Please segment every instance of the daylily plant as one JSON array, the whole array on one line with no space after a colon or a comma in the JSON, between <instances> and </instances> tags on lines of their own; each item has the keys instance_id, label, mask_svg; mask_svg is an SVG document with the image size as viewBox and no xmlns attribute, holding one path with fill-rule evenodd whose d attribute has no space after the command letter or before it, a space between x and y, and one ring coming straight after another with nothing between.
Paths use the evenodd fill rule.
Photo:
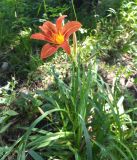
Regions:
<instances>
[{"instance_id":1,"label":"daylily plant","mask_svg":"<svg viewBox=\"0 0 137 160\"><path fill-rule=\"evenodd\" d=\"M44 59L54 54L60 47L64 49L64 50L69 56L71 53L69 42L69 36L75 32L80 29L81 25L81 23L77 21L71 21L67 22L63 27L63 22L65 17L67 17L66 15L62 15L64 16L60 16L56 21L56 24L51 23L53 22L48 21L44 22L45 23L41 26L39 26L41 33L36 33L31 35L31 38L35 39L42 40L49 42L49 43L44 45L41 52L41 58Z\"/></svg>"}]
</instances>

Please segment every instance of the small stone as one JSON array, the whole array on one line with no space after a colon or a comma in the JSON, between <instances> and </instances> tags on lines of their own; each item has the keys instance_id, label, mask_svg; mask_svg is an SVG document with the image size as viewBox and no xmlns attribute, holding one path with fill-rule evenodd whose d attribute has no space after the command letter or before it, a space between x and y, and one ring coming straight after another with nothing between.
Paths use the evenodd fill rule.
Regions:
<instances>
[{"instance_id":1,"label":"small stone","mask_svg":"<svg viewBox=\"0 0 137 160\"><path fill-rule=\"evenodd\" d=\"M6 71L8 69L8 65L10 65L6 62L3 62L1 67L2 71Z\"/></svg>"},{"instance_id":2,"label":"small stone","mask_svg":"<svg viewBox=\"0 0 137 160\"><path fill-rule=\"evenodd\" d=\"M29 90L25 87L23 87L18 91L21 93L28 95L29 94Z\"/></svg>"},{"instance_id":3,"label":"small stone","mask_svg":"<svg viewBox=\"0 0 137 160\"><path fill-rule=\"evenodd\" d=\"M107 82L111 84L113 83L113 79L115 78L115 74L112 72L108 74L107 77Z\"/></svg>"},{"instance_id":4,"label":"small stone","mask_svg":"<svg viewBox=\"0 0 137 160\"><path fill-rule=\"evenodd\" d=\"M121 87L125 87L125 78L123 77L120 78L120 84L123 86Z\"/></svg>"},{"instance_id":5,"label":"small stone","mask_svg":"<svg viewBox=\"0 0 137 160\"><path fill-rule=\"evenodd\" d=\"M126 85L127 88L131 88L134 84L134 79L133 78L129 78L126 84Z\"/></svg>"}]
</instances>

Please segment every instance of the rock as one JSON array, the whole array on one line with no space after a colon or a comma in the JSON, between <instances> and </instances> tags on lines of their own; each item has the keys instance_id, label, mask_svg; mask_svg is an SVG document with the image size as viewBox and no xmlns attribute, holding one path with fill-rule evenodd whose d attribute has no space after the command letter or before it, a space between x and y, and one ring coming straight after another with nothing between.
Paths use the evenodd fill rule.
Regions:
<instances>
[{"instance_id":1,"label":"rock","mask_svg":"<svg viewBox=\"0 0 137 160\"><path fill-rule=\"evenodd\" d=\"M7 62L3 62L1 66L2 71L6 71L8 68L9 64Z\"/></svg>"},{"instance_id":2,"label":"rock","mask_svg":"<svg viewBox=\"0 0 137 160\"><path fill-rule=\"evenodd\" d=\"M107 82L111 84L112 84L115 77L115 73L112 72L108 74L107 77Z\"/></svg>"},{"instance_id":3,"label":"rock","mask_svg":"<svg viewBox=\"0 0 137 160\"><path fill-rule=\"evenodd\" d=\"M134 79L133 78L129 78L126 84L126 87L129 88L133 87L134 85Z\"/></svg>"},{"instance_id":4,"label":"rock","mask_svg":"<svg viewBox=\"0 0 137 160\"><path fill-rule=\"evenodd\" d=\"M124 77L123 77L120 78L120 83L123 88L125 88L125 82L126 84L125 79Z\"/></svg>"}]
</instances>

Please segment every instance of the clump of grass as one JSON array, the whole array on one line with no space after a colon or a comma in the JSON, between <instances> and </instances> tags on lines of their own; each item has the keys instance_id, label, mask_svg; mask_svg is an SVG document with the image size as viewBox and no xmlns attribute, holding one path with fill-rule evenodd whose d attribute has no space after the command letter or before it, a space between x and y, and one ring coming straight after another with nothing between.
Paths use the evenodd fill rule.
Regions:
<instances>
[{"instance_id":1,"label":"clump of grass","mask_svg":"<svg viewBox=\"0 0 137 160\"><path fill-rule=\"evenodd\" d=\"M42 91L37 92L37 98L46 101L40 107L43 111L41 116L40 116L29 126L21 129L27 130L23 136L15 142L15 143L1 159L4 160L10 153L17 153L17 159L20 160L26 159L30 156L35 160L37 156L42 159L48 158L68 159L84 160L85 159L121 159L136 159L136 146L135 135L135 129L136 123L133 115L133 111L136 112L136 108L129 109L123 106L124 97L115 83L113 85L112 89L106 84L98 74L97 65L94 61L90 61L89 65L84 65L80 58L79 59L78 65L72 63L70 82L65 83L58 75L55 68L52 69L56 84L56 88L52 90Z\"/></svg>"}]
</instances>

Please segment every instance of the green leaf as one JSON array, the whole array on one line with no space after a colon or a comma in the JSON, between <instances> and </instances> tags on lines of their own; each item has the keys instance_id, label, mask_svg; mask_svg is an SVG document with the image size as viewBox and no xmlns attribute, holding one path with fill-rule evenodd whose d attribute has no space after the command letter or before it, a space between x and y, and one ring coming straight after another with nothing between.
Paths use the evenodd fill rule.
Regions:
<instances>
[{"instance_id":1,"label":"green leaf","mask_svg":"<svg viewBox=\"0 0 137 160\"><path fill-rule=\"evenodd\" d=\"M4 113L10 116L15 116L19 114L15 111L13 110L9 110Z\"/></svg>"},{"instance_id":2,"label":"green leaf","mask_svg":"<svg viewBox=\"0 0 137 160\"><path fill-rule=\"evenodd\" d=\"M39 154L32 150L28 151L28 152L34 160L44 160Z\"/></svg>"},{"instance_id":3,"label":"green leaf","mask_svg":"<svg viewBox=\"0 0 137 160\"><path fill-rule=\"evenodd\" d=\"M6 104L7 103L7 99L5 98L0 97L0 104Z\"/></svg>"},{"instance_id":4,"label":"green leaf","mask_svg":"<svg viewBox=\"0 0 137 160\"><path fill-rule=\"evenodd\" d=\"M33 139L32 138L32 142L31 142L26 146L30 148L30 147L34 149L42 148L46 148L45 147L53 145L53 142L57 142L55 143L60 142L58 141L62 139L62 141L64 141L63 139L67 139L71 137L72 137L73 133L71 132L64 132L50 133L50 132L46 134L47 135L41 136L43 135L37 136Z\"/></svg>"},{"instance_id":5,"label":"green leaf","mask_svg":"<svg viewBox=\"0 0 137 160\"><path fill-rule=\"evenodd\" d=\"M8 124L1 127L0 128L0 134L4 133L12 124L12 122L8 123Z\"/></svg>"},{"instance_id":6,"label":"green leaf","mask_svg":"<svg viewBox=\"0 0 137 160\"><path fill-rule=\"evenodd\" d=\"M33 128L35 128L36 125L48 115L54 112L65 112L65 110L58 109L54 109L46 112L35 120L31 125L27 131L22 138L22 143L20 144L18 156L18 160L25 160L25 151L28 139L31 133Z\"/></svg>"},{"instance_id":7,"label":"green leaf","mask_svg":"<svg viewBox=\"0 0 137 160\"><path fill-rule=\"evenodd\" d=\"M0 118L0 124L4 123L4 122L7 117L8 116L3 116L1 117Z\"/></svg>"},{"instance_id":8,"label":"green leaf","mask_svg":"<svg viewBox=\"0 0 137 160\"><path fill-rule=\"evenodd\" d=\"M85 139L86 144L86 148L87 160L92 160L92 144L90 138L90 136L87 129L84 121L81 116L80 114L79 117L80 117L82 126Z\"/></svg>"}]
</instances>

